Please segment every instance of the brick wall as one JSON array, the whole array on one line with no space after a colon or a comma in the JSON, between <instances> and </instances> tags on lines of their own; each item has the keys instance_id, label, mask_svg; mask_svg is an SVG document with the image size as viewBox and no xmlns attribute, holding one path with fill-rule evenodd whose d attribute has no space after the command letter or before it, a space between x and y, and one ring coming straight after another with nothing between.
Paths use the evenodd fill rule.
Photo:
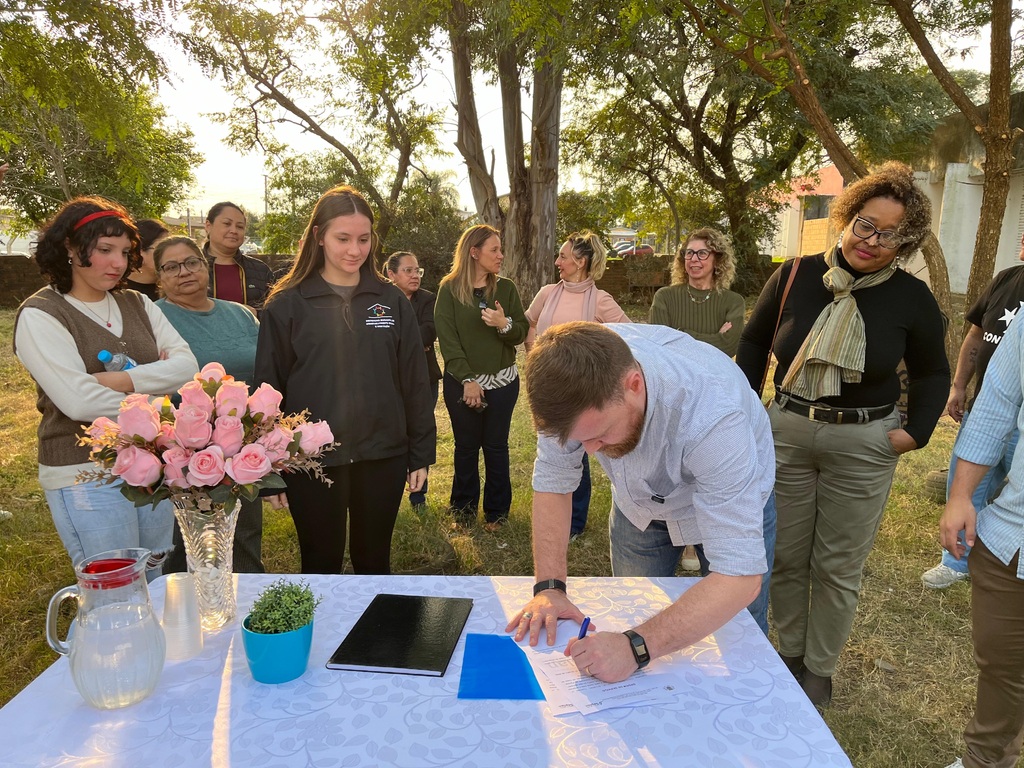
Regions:
<instances>
[{"instance_id":1,"label":"brick wall","mask_svg":"<svg viewBox=\"0 0 1024 768\"><path fill-rule=\"evenodd\" d=\"M34 259L26 258L22 256L12 256L0 255L0 307L11 308L16 308L29 296L46 284Z\"/></svg>"},{"instance_id":2,"label":"brick wall","mask_svg":"<svg viewBox=\"0 0 1024 768\"><path fill-rule=\"evenodd\" d=\"M9 308L17 308L24 300L46 284L34 259L17 256L8 256L0 254L0 307ZM295 256L289 254L260 254L256 256L265 261L275 270L287 267Z\"/></svg>"}]
</instances>

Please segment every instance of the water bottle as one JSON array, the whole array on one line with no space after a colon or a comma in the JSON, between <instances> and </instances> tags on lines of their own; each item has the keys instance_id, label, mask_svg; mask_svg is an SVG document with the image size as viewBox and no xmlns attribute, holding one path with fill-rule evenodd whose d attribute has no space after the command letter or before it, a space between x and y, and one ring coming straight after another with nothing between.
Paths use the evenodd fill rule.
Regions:
<instances>
[{"instance_id":1,"label":"water bottle","mask_svg":"<svg viewBox=\"0 0 1024 768\"><path fill-rule=\"evenodd\" d=\"M117 371L123 371L131 369L137 366L136 362L126 354L122 353L113 354L107 350L102 350L97 354L98 359L103 363L105 370L110 372Z\"/></svg>"}]
</instances>

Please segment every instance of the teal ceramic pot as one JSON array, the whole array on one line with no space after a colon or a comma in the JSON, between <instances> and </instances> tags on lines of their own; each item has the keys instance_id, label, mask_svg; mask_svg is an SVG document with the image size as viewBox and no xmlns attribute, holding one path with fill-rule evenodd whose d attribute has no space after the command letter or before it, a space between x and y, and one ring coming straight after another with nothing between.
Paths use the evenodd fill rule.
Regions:
<instances>
[{"instance_id":1,"label":"teal ceramic pot","mask_svg":"<svg viewBox=\"0 0 1024 768\"><path fill-rule=\"evenodd\" d=\"M300 677L307 668L311 647L313 628L313 622L291 632L272 634L255 633L249 630L249 615L242 622L243 643L248 664L253 677L258 682L270 684L284 683Z\"/></svg>"}]
</instances>

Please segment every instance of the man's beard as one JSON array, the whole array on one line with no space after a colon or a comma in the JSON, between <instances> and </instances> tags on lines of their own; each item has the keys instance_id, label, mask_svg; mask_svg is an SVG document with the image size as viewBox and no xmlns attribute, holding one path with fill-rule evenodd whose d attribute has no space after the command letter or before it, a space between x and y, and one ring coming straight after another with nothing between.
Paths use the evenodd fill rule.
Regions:
<instances>
[{"instance_id":1,"label":"man's beard","mask_svg":"<svg viewBox=\"0 0 1024 768\"><path fill-rule=\"evenodd\" d=\"M598 452L611 459L618 459L632 452L637 446L642 436L643 424L643 413L638 413L631 427L631 430L624 440L616 444L603 446Z\"/></svg>"}]
</instances>

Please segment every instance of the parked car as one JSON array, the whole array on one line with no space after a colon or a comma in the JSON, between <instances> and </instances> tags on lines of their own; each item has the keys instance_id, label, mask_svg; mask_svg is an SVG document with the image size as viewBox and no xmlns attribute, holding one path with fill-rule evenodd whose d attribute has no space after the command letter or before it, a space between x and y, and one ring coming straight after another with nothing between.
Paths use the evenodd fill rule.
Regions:
<instances>
[{"instance_id":1,"label":"parked car","mask_svg":"<svg viewBox=\"0 0 1024 768\"><path fill-rule=\"evenodd\" d=\"M617 255L621 257L638 256L651 256L655 253L652 246L645 244L635 244L627 242L617 244L614 247Z\"/></svg>"}]
</instances>

